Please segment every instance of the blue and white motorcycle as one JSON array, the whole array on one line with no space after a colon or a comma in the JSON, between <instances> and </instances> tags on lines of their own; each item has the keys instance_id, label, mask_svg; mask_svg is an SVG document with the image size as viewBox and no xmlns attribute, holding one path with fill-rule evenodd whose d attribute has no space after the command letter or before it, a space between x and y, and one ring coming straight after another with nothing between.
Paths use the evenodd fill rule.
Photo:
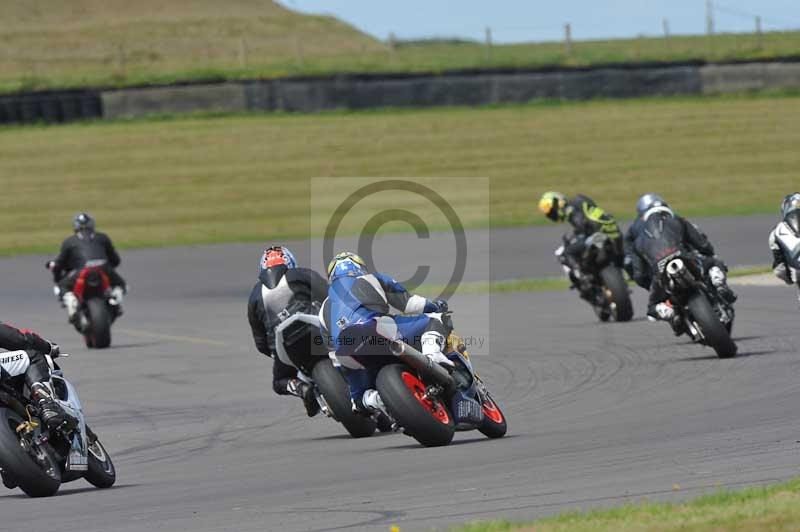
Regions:
<instances>
[{"instance_id":1,"label":"blue and white motorcycle","mask_svg":"<svg viewBox=\"0 0 800 532\"><path fill-rule=\"evenodd\" d=\"M70 482L83 478L98 488L109 488L115 483L116 473L111 458L96 435L86 423L78 394L51 356L46 357L51 368L53 395L70 419L56 429L50 429L40 420L38 408L28 400L22 375L11 374L3 367L0 383L0 473L4 487L11 489L18 488L31 497L48 497L56 494L62 483ZM23 359L30 355L25 351L2 352L2 358L19 357ZM27 367L27 364L15 364L16 367Z\"/></svg>"},{"instance_id":2,"label":"blue and white motorcycle","mask_svg":"<svg viewBox=\"0 0 800 532\"><path fill-rule=\"evenodd\" d=\"M449 370L433 362L414 347L397 337L397 327L390 317L379 317L359 326L347 328L353 337L368 342L373 346L384 342L375 340L385 340L389 355L382 358L387 362L377 373L376 387L389 415L399 429L425 446L442 446L450 444L456 431L478 430L489 438L500 438L507 433L506 418L480 377L475 372L462 338L453 333L448 313L442 316L450 331L444 353L455 365ZM352 350L356 351L360 348L355 343Z\"/></svg>"}]
</instances>

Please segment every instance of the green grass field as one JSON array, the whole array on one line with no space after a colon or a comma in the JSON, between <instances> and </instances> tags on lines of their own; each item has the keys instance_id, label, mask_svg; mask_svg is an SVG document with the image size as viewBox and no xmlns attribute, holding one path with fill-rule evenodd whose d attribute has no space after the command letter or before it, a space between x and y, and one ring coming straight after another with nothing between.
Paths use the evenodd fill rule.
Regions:
<instances>
[{"instance_id":1,"label":"green grass field","mask_svg":"<svg viewBox=\"0 0 800 532\"><path fill-rule=\"evenodd\" d=\"M717 532L728 531L749 532L769 532L796 531L800 522L800 480L795 480L775 486L751 488L739 491L724 491L704 496L684 504L658 504L650 503L632 504L616 508L585 513L575 512L527 524L517 524L505 521L472 524L457 528L452 532L649 532Z\"/></svg>"},{"instance_id":2,"label":"green grass field","mask_svg":"<svg viewBox=\"0 0 800 532\"><path fill-rule=\"evenodd\" d=\"M7 207L0 212L0 248L3 254L53 251L68 230L71 216L80 209L95 213L100 226L125 247L242 241L260 241L309 236L309 178L346 176L436 178L485 177L491 181L488 218L486 196L456 182L445 199L459 206L467 227L545 223L535 207L539 194L548 189L587 193L622 219L631 216L635 199L645 191L660 191L684 215L774 213L785 192L796 187L800 158L800 99L792 97L608 101L476 109L463 108L313 115L266 115L82 124L53 127L11 127L0 129L0 170Z\"/></svg>"},{"instance_id":3,"label":"green grass field","mask_svg":"<svg viewBox=\"0 0 800 532\"><path fill-rule=\"evenodd\" d=\"M209 0L176 0L166 3L153 0L72 0L68 3L51 0L0 0L0 16L15 23L0 26L0 92L58 87L121 86L193 80L263 78L344 72L435 71L469 68L526 67L553 65L588 65L621 62L754 59L800 54L800 32L766 33L762 35L722 34L711 36L683 36L595 41L575 41L569 55L562 43L536 43L493 46L489 51L482 43L451 41L398 42L394 47L366 35L333 17L301 15L267 0L232 0L224 2ZM582 29L575 27L576 37Z\"/></svg>"}]
</instances>

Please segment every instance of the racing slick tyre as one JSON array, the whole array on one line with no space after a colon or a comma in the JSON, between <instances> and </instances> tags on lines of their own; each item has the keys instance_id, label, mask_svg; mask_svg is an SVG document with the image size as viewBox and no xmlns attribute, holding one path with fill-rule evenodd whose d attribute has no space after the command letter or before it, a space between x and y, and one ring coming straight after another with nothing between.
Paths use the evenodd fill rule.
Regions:
<instances>
[{"instance_id":1,"label":"racing slick tyre","mask_svg":"<svg viewBox=\"0 0 800 532\"><path fill-rule=\"evenodd\" d=\"M690 316L694 321L700 330L706 344L715 350L719 358L730 358L735 356L737 351L737 346L731 339L729 333L712 308L705 294L701 293L697 293L690 298L688 305Z\"/></svg>"},{"instance_id":2,"label":"racing slick tyre","mask_svg":"<svg viewBox=\"0 0 800 532\"><path fill-rule=\"evenodd\" d=\"M489 438L499 438L504 436L507 431L507 426L506 419L500 408L488 392L485 392L485 397L482 404L483 415L483 419L478 429L483 434Z\"/></svg>"},{"instance_id":3,"label":"racing slick tyre","mask_svg":"<svg viewBox=\"0 0 800 532\"><path fill-rule=\"evenodd\" d=\"M88 469L84 476L85 480L97 488L109 488L113 486L116 480L116 472L112 461L109 455L95 433L86 425L88 448Z\"/></svg>"},{"instance_id":4,"label":"racing slick tyre","mask_svg":"<svg viewBox=\"0 0 800 532\"><path fill-rule=\"evenodd\" d=\"M109 347L111 340L111 317L105 301L98 298L92 298L87 303L90 324L89 329L86 333L86 346L100 349Z\"/></svg>"},{"instance_id":5,"label":"racing slick tyre","mask_svg":"<svg viewBox=\"0 0 800 532\"><path fill-rule=\"evenodd\" d=\"M335 367L330 359L325 359L316 364L312 371L312 377L329 407L334 418L341 423L354 438L370 437L376 430L376 422L373 418L354 412L352 408L348 384L341 372Z\"/></svg>"},{"instance_id":6,"label":"racing slick tyre","mask_svg":"<svg viewBox=\"0 0 800 532\"><path fill-rule=\"evenodd\" d=\"M443 403L436 397L430 398L425 396L426 386L409 367L401 364L391 364L382 368L377 376L376 385L379 393L390 414L407 433L423 445L428 447L448 445L452 440L455 430L453 417Z\"/></svg>"},{"instance_id":7,"label":"racing slick tyre","mask_svg":"<svg viewBox=\"0 0 800 532\"><path fill-rule=\"evenodd\" d=\"M47 497L55 495L58 491L62 480L60 467L50 451L46 446L34 446L28 452L23 448L16 429L26 420L10 409L0 407L0 462L5 475L10 476L20 489L30 497Z\"/></svg>"},{"instance_id":8,"label":"racing slick tyre","mask_svg":"<svg viewBox=\"0 0 800 532\"><path fill-rule=\"evenodd\" d=\"M611 305L611 316L615 321L620 322L630 321L633 316L633 308L627 284L620 269L613 265L609 265L599 272L602 280L605 293L608 300Z\"/></svg>"}]
</instances>

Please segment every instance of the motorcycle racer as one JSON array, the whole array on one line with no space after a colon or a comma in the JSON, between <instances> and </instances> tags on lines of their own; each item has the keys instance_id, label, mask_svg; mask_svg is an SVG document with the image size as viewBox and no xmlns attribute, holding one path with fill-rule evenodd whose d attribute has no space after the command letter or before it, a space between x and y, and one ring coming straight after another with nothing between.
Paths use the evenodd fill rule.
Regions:
<instances>
[{"instance_id":1,"label":"motorcycle racer","mask_svg":"<svg viewBox=\"0 0 800 532\"><path fill-rule=\"evenodd\" d=\"M586 298L590 287L583 283L583 275L580 267L582 255L586 247L586 239L595 233L602 232L611 239L617 251L616 258L619 267L623 256L622 236L619 226L613 217L598 206L590 197L580 194L570 199L562 193L551 191L543 193L538 205L541 212L549 219L555 222L568 222L574 229L573 235L565 238L565 244L558 249L556 253L573 285L581 291L581 296Z\"/></svg>"},{"instance_id":2,"label":"motorcycle racer","mask_svg":"<svg viewBox=\"0 0 800 532\"><path fill-rule=\"evenodd\" d=\"M711 284L723 300L733 304L737 297L727 285L726 265L715 256L713 247L706 236L697 227L680 216L676 216L667 203L658 195L649 193L642 196L637 203L638 219L628 231L628 261L630 265L633 279L641 286L649 288L648 316L654 319L672 322L676 312L667 302L668 297L664 288L654 275L658 270L659 262L680 249L696 252L702 264L704 272ZM677 329L678 324L673 323L673 327Z\"/></svg>"},{"instance_id":3,"label":"motorcycle racer","mask_svg":"<svg viewBox=\"0 0 800 532\"><path fill-rule=\"evenodd\" d=\"M448 310L445 301L432 301L418 295L412 295L399 283L387 275L368 272L366 264L358 255L350 252L343 252L336 255L330 262L327 269L330 285L327 298L323 304L320 314L321 327L329 339L344 370L354 410L366 413L375 412L385 412L385 407L375 387L376 374L386 362L388 355L378 347L374 349L362 349L379 344L372 338L358 337L358 327L380 316L388 316L392 318L398 334L408 343L421 347L421 352L434 362L446 367L453 367L452 363L443 352L449 332L440 314Z\"/></svg>"},{"instance_id":4,"label":"motorcycle racer","mask_svg":"<svg viewBox=\"0 0 800 532\"><path fill-rule=\"evenodd\" d=\"M24 374L26 383L30 391L30 398L40 409L42 413L42 419L49 427L54 428L67 421L66 414L60 405L53 399L50 370L45 355L57 356L60 351L59 346L45 340L35 333L26 329L18 329L7 324L0 322L0 348L7 351L0 354L0 379L5 379L13 375L20 375ZM10 356L8 351L26 351L27 356Z\"/></svg>"},{"instance_id":5,"label":"motorcycle racer","mask_svg":"<svg viewBox=\"0 0 800 532\"><path fill-rule=\"evenodd\" d=\"M800 279L798 272L800 248L800 191L786 195L781 205L781 220L770 233L768 241L773 255L773 273L788 285L798 284L798 300L800 300Z\"/></svg>"},{"instance_id":6,"label":"motorcycle racer","mask_svg":"<svg viewBox=\"0 0 800 532\"><path fill-rule=\"evenodd\" d=\"M89 261L103 261L103 269L108 276L111 284L111 295L110 304L117 306L117 316L122 314L122 303L123 297L126 292L126 283L116 271L121 261L119 256L110 238L104 233L95 231L95 219L87 213L81 212L74 217L73 222L74 234L63 241L59 254L49 265L54 281L58 287L58 295L67 310L69 321L74 324L78 316L79 301L73 290L78 276Z\"/></svg>"},{"instance_id":7,"label":"motorcycle racer","mask_svg":"<svg viewBox=\"0 0 800 532\"><path fill-rule=\"evenodd\" d=\"M328 287L324 278L313 270L298 267L294 255L287 247L273 246L264 250L260 260L259 280L252 289L248 304L248 319L257 350L263 354L273 359L273 389L277 395L290 395L299 397L303 400L308 416L312 417L319 412L319 405L314 395L312 387L298 378L297 369L282 362L277 356L275 342L275 328L285 319L298 312L317 313L322 302L327 297Z\"/></svg>"}]
</instances>

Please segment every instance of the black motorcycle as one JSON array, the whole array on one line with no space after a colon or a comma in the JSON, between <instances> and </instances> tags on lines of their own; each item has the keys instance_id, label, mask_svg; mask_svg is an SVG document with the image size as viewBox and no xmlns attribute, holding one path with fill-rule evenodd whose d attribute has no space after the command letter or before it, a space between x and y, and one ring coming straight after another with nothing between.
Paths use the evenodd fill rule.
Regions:
<instances>
[{"instance_id":1,"label":"black motorcycle","mask_svg":"<svg viewBox=\"0 0 800 532\"><path fill-rule=\"evenodd\" d=\"M604 322L611 320L619 322L630 321L633 315L633 308L629 290L620 267L621 255L618 251L614 241L602 232L598 232L586 238L584 252L580 259L580 272L568 272L569 276L580 293L582 299L586 300L592 307L599 319ZM563 257L563 247L556 252L558 257ZM564 247L569 246L569 240L565 235L564 240ZM565 268L569 268L562 259Z\"/></svg>"},{"instance_id":2,"label":"black motorcycle","mask_svg":"<svg viewBox=\"0 0 800 532\"><path fill-rule=\"evenodd\" d=\"M705 269L699 257L695 254L678 250L660 259L658 263L659 280L669 296L669 301L675 311L675 317L673 323L676 333L686 333L696 342L712 347L720 358L729 358L736 355L737 347L730 336L735 316L734 307L719 295L704 273Z\"/></svg>"}]
</instances>

